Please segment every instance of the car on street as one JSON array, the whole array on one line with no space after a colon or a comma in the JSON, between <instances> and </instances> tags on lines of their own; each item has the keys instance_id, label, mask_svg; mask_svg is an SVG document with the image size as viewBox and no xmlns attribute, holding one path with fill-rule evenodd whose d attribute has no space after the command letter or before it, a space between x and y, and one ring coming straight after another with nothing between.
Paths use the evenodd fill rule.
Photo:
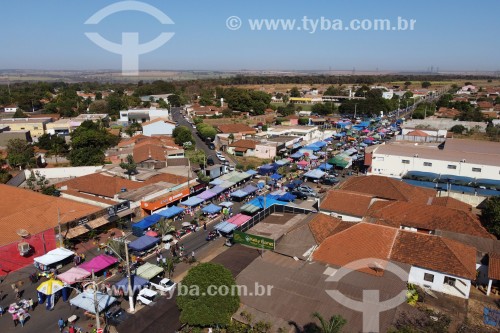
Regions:
<instances>
[{"instance_id":1,"label":"car on street","mask_svg":"<svg viewBox=\"0 0 500 333\"><path fill-rule=\"evenodd\" d=\"M308 197L307 194L304 193L299 191L291 191L290 193L298 198L298 199L303 200L307 200Z\"/></svg>"},{"instance_id":2,"label":"car on street","mask_svg":"<svg viewBox=\"0 0 500 333\"><path fill-rule=\"evenodd\" d=\"M233 165L229 165L228 167L228 171L234 171L235 170L235 166Z\"/></svg>"},{"instance_id":3,"label":"car on street","mask_svg":"<svg viewBox=\"0 0 500 333\"><path fill-rule=\"evenodd\" d=\"M300 186L296 189L299 193L300 192L307 195L308 196L312 197L316 197L318 196L316 192L309 187L307 186Z\"/></svg>"},{"instance_id":4,"label":"car on street","mask_svg":"<svg viewBox=\"0 0 500 333\"><path fill-rule=\"evenodd\" d=\"M320 180L321 184L326 185L334 185L338 183L340 181L334 177L325 177Z\"/></svg>"},{"instance_id":5,"label":"car on street","mask_svg":"<svg viewBox=\"0 0 500 333\"><path fill-rule=\"evenodd\" d=\"M167 278L156 277L150 280L151 288L154 289L167 293L172 293L176 286L176 283L173 281Z\"/></svg>"},{"instance_id":6,"label":"car on street","mask_svg":"<svg viewBox=\"0 0 500 333\"><path fill-rule=\"evenodd\" d=\"M155 291L147 288L143 288L138 294L137 298L137 302L142 305L153 305L159 296L159 294Z\"/></svg>"},{"instance_id":7,"label":"car on street","mask_svg":"<svg viewBox=\"0 0 500 333\"><path fill-rule=\"evenodd\" d=\"M107 310L105 314L107 321L108 324L116 327L128 319L131 316L125 310L118 305L116 305Z\"/></svg>"},{"instance_id":8,"label":"car on street","mask_svg":"<svg viewBox=\"0 0 500 333\"><path fill-rule=\"evenodd\" d=\"M226 158L223 156L221 155L217 157L220 159L218 160L222 161L226 161Z\"/></svg>"},{"instance_id":9,"label":"car on street","mask_svg":"<svg viewBox=\"0 0 500 333\"><path fill-rule=\"evenodd\" d=\"M213 166L215 164L213 159L210 155L207 159L207 161L206 161L208 166Z\"/></svg>"},{"instance_id":10,"label":"car on street","mask_svg":"<svg viewBox=\"0 0 500 333\"><path fill-rule=\"evenodd\" d=\"M216 149L215 148L215 145L213 143L209 143L208 145L207 143L208 148L212 150Z\"/></svg>"}]
</instances>

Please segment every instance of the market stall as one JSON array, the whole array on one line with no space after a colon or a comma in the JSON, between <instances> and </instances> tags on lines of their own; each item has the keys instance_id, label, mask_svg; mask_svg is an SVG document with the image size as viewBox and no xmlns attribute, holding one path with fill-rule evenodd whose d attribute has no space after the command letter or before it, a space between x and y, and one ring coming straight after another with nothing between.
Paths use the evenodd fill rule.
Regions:
<instances>
[{"instance_id":1,"label":"market stall","mask_svg":"<svg viewBox=\"0 0 500 333\"><path fill-rule=\"evenodd\" d=\"M149 281L150 280L155 277L164 273L164 269L156 265L147 262L142 265L138 267L136 271L136 275L145 279Z\"/></svg>"},{"instance_id":2,"label":"market stall","mask_svg":"<svg viewBox=\"0 0 500 333\"><path fill-rule=\"evenodd\" d=\"M84 263L79 266L78 267L92 273L92 272L97 273L113 265L118 262L118 259L114 257L107 255L99 255L88 261ZM143 236L146 237L150 237L148 236Z\"/></svg>"},{"instance_id":3,"label":"market stall","mask_svg":"<svg viewBox=\"0 0 500 333\"><path fill-rule=\"evenodd\" d=\"M116 298L100 292L96 292L96 296L94 296L94 292L91 290L86 290L70 300L70 304L93 314L96 314L96 309L100 313L108 308L118 300ZM96 297L97 301L96 303L94 298Z\"/></svg>"},{"instance_id":4,"label":"market stall","mask_svg":"<svg viewBox=\"0 0 500 333\"><path fill-rule=\"evenodd\" d=\"M134 294L149 284L148 280L140 276L132 274L130 277L132 289ZM128 288L129 286L128 277L126 277L121 280L115 284L116 292L119 294L128 296Z\"/></svg>"},{"instance_id":5,"label":"market stall","mask_svg":"<svg viewBox=\"0 0 500 333\"><path fill-rule=\"evenodd\" d=\"M142 254L142 253L151 249L157 245L162 240L159 238L153 237L145 235L136 240L131 242L128 244L128 248L132 251L138 254Z\"/></svg>"},{"instance_id":6,"label":"market stall","mask_svg":"<svg viewBox=\"0 0 500 333\"><path fill-rule=\"evenodd\" d=\"M79 267L74 267L61 274L57 275L57 278L63 282L69 285L83 280L91 275L91 273L86 270Z\"/></svg>"},{"instance_id":7,"label":"market stall","mask_svg":"<svg viewBox=\"0 0 500 333\"><path fill-rule=\"evenodd\" d=\"M57 248L48 252L44 255L39 257L34 258L34 266L42 271L46 271L56 267L57 265L62 264L66 262L71 260L75 253L73 251L60 247L62 248Z\"/></svg>"}]
</instances>

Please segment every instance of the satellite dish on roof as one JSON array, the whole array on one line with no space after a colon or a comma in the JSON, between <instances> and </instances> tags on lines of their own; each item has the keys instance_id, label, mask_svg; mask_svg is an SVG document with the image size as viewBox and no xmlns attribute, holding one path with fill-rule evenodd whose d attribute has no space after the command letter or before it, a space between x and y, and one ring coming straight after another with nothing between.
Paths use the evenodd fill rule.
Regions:
<instances>
[{"instance_id":1,"label":"satellite dish on roof","mask_svg":"<svg viewBox=\"0 0 500 333\"><path fill-rule=\"evenodd\" d=\"M16 229L16 234L17 234L22 237L27 237L29 236L29 232L27 230L23 229L18 229L17 231Z\"/></svg>"}]
</instances>

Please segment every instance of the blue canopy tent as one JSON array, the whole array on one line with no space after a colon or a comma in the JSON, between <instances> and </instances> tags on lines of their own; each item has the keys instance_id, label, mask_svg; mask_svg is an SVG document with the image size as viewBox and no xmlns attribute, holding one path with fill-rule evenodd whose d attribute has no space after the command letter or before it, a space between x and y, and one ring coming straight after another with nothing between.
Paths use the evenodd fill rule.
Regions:
<instances>
[{"instance_id":1,"label":"blue canopy tent","mask_svg":"<svg viewBox=\"0 0 500 333\"><path fill-rule=\"evenodd\" d=\"M285 193L285 194L277 198L277 200L289 202L294 201L296 198L296 196L291 194L292 193Z\"/></svg>"},{"instance_id":2,"label":"blue canopy tent","mask_svg":"<svg viewBox=\"0 0 500 333\"><path fill-rule=\"evenodd\" d=\"M324 176L325 174L326 173L318 169L313 169L304 174L304 177L312 178L314 179L318 179Z\"/></svg>"},{"instance_id":3,"label":"blue canopy tent","mask_svg":"<svg viewBox=\"0 0 500 333\"><path fill-rule=\"evenodd\" d=\"M280 166L283 166L288 164L291 162L287 159L282 159L277 161L274 163Z\"/></svg>"},{"instance_id":4,"label":"blue canopy tent","mask_svg":"<svg viewBox=\"0 0 500 333\"><path fill-rule=\"evenodd\" d=\"M324 141L329 142L333 141L333 138L331 137L324 139Z\"/></svg>"},{"instance_id":5,"label":"blue canopy tent","mask_svg":"<svg viewBox=\"0 0 500 333\"><path fill-rule=\"evenodd\" d=\"M277 167L273 164L268 164L261 166L259 169L259 173L260 175L264 175L268 174L273 173L276 171Z\"/></svg>"},{"instance_id":6,"label":"blue canopy tent","mask_svg":"<svg viewBox=\"0 0 500 333\"><path fill-rule=\"evenodd\" d=\"M319 166L318 168L324 171L327 170L331 170L333 167L333 165L326 163L324 163L320 165Z\"/></svg>"},{"instance_id":7,"label":"blue canopy tent","mask_svg":"<svg viewBox=\"0 0 500 333\"><path fill-rule=\"evenodd\" d=\"M246 173L252 176L258 173L258 172L252 169L245 171Z\"/></svg>"},{"instance_id":8,"label":"blue canopy tent","mask_svg":"<svg viewBox=\"0 0 500 333\"><path fill-rule=\"evenodd\" d=\"M475 178L454 175L442 174L444 175L440 175L438 181L444 183L442 182L446 183L448 182L454 184L465 185L469 185L475 182Z\"/></svg>"},{"instance_id":9,"label":"blue canopy tent","mask_svg":"<svg viewBox=\"0 0 500 333\"><path fill-rule=\"evenodd\" d=\"M297 153L292 154L290 157L294 159L298 159L302 157L303 157L303 153L299 152L295 152Z\"/></svg>"},{"instance_id":10,"label":"blue canopy tent","mask_svg":"<svg viewBox=\"0 0 500 333\"><path fill-rule=\"evenodd\" d=\"M180 203L181 205L190 206L188 207L196 206L204 202L204 199L201 199L197 197L191 197L186 200L187 201L181 202Z\"/></svg>"},{"instance_id":11,"label":"blue canopy tent","mask_svg":"<svg viewBox=\"0 0 500 333\"><path fill-rule=\"evenodd\" d=\"M303 148L307 150L312 150L314 152L321 150L321 147L311 144L312 145L308 145L304 147Z\"/></svg>"},{"instance_id":12,"label":"blue canopy tent","mask_svg":"<svg viewBox=\"0 0 500 333\"><path fill-rule=\"evenodd\" d=\"M319 157L315 155L310 155L308 156L310 160L317 160Z\"/></svg>"},{"instance_id":13,"label":"blue canopy tent","mask_svg":"<svg viewBox=\"0 0 500 333\"><path fill-rule=\"evenodd\" d=\"M220 178L217 178L215 179L208 184L213 185L219 185L223 183L225 181Z\"/></svg>"},{"instance_id":14,"label":"blue canopy tent","mask_svg":"<svg viewBox=\"0 0 500 333\"><path fill-rule=\"evenodd\" d=\"M219 186L216 186L212 188L211 187L210 191L216 194L219 194L226 190L227 189Z\"/></svg>"},{"instance_id":15,"label":"blue canopy tent","mask_svg":"<svg viewBox=\"0 0 500 333\"><path fill-rule=\"evenodd\" d=\"M133 241L128 244L128 248L134 252L143 252L148 250L152 248L158 244L161 240L160 238L153 237L145 235Z\"/></svg>"},{"instance_id":16,"label":"blue canopy tent","mask_svg":"<svg viewBox=\"0 0 500 333\"><path fill-rule=\"evenodd\" d=\"M149 281L139 276L135 275L130 275L132 289L134 294L144 287L148 285ZM128 285L129 287L128 278L126 277L121 280L115 284L116 289L120 292L121 291L124 295L128 295Z\"/></svg>"},{"instance_id":17,"label":"blue canopy tent","mask_svg":"<svg viewBox=\"0 0 500 333\"><path fill-rule=\"evenodd\" d=\"M233 230L237 228L238 227L234 224L224 221L219 223L214 227L214 229L219 231L219 232L227 234L232 232Z\"/></svg>"},{"instance_id":18,"label":"blue canopy tent","mask_svg":"<svg viewBox=\"0 0 500 333\"><path fill-rule=\"evenodd\" d=\"M248 185L246 186L242 189L241 190L249 194L256 192L258 189L258 188L252 185Z\"/></svg>"},{"instance_id":19,"label":"blue canopy tent","mask_svg":"<svg viewBox=\"0 0 500 333\"><path fill-rule=\"evenodd\" d=\"M153 215L145 217L145 218L138 222L132 225L132 232L135 236L139 237L143 235L145 230L155 224L160 220L162 216L159 214L153 214Z\"/></svg>"},{"instance_id":20,"label":"blue canopy tent","mask_svg":"<svg viewBox=\"0 0 500 333\"><path fill-rule=\"evenodd\" d=\"M177 206L173 206L161 211L157 214L167 218L171 218L183 212L184 210L185 209Z\"/></svg>"},{"instance_id":21,"label":"blue canopy tent","mask_svg":"<svg viewBox=\"0 0 500 333\"><path fill-rule=\"evenodd\" d=\"M241 198L242 198L248 195L249 193L246 192L242 190L238 190L232 193L231 194L232 197Z\"/></svg>"},{"instance_id":22,"label":"blue canopy tent","mask_svg":"<svg viewBox=\"0 0 500 333\"><path fill-rule=\"evenodd\" d=\"M337 137L342 137L346 136L346 133L344 132L340 132L342 133L338 133L333 136Z\"/></svg>"},{"instance_id":23,"label":"blue canopy tent","mask_svg":"<svg viewBox=\"0 0 500 333\"><path fill-rule=\"evenodd\" d=\"M270 178L275 180L279 180L283 177L279 174L275 173L274 174L270 176Z\"/></svg>"},{"instance_id":24,"label":"blue canopy tent","mask_svg":"<svg viewBox=\"0 0 500 333\"><path fill-rule=\"evenodd\" d=\"M430 172L416 171L409 171L402 177L406 179L423 180L434 181L434 180L439 178L439 174L434 173Z\"/></svg>"},{"instance_id":25,"label":"blue canopy tent","mask_svg":"<svg viewBox=\"0 0 500 333\"><path fill-rule=\"evenodd\" d=\"M203 208L202 209L203 212L209 214L214 214L222 210L222 207L218 206L214 204L211 204Z\"/></svg>"},{"instance_id":26,"label":"blue canopy tent","mask_svg":"<svg viewBox=\"0 0 500 333\"><path fill-rule=\"evenodd\" d=\"M302 180L296 179L294 180L288 184L286 186L290 189L294 189L296 187L300 186L303 182Z\"/></svg>"},{"instance_id":27,"label":"blue canopy tent","mask_svg":"<svg viewBox=\"0 0 500 333\"><path fill-rule=\"evenodd\" d=\"M318 141L312 144L321 148L325 147L327 144L324 142L322 141Z\"/></svg>"}]
</instances>

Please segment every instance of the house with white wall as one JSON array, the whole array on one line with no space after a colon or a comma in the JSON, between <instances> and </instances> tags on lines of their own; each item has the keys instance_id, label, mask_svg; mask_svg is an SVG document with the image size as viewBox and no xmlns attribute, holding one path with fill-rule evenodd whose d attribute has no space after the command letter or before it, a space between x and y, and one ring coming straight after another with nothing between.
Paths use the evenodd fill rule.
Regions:
<instances>
[{"instance_id":1,"label":"house with white wall","mask_svg":"<svg viewBox=\"0 0 500 333\"><path fill-rule=\"evenodd\" d=\"M156 119L143 123L142 126L143 135L147 136L160 135L171 135L176 125L176 123L164 118L156 118Z\"/></svg>"},{"instance_id":2,"label":"house with white wall","mask_svg":"<svg viewBox=\"0 0 500 333\"><path fill-rule=\"evenodd\" d=\"M361 272L378 276L383 276L389 262L396 264L402 268L403 275L397 276L402 280L438 292L462 298L468 299L472 282L476 276L476 248L456 241L437 236L417 233L370 223L360 222L346 229L334 231L332 235L323 240L312 256L313 260L337 267L341 267L360 260L370 260L366 265L357 269Z\"/></svg>"},{"instance_id":3,"label":"house with white wall","mask_svg":"<svg viewBox=\"0 0 500 333\"><path fill-rule=\"evenodd\" d=\"M9 104L11 105L6 105L4 108L4 112L9 113L14 113L18 110L18 106L13 104Z\"/></svg>"},{"instance_id":4,"label":"house with white wall","mask_svg":"<svg viewBox=\"0 0 500 333\"><path fill-rule=\"evenodd\" d=\"M140 123L144 123L150 121L160 118L170 119L170 113L168 109L161 109L154 107L150 107L152 108L134 109L124 110L120 111L120 117L118 121L123 124L127 125L134 122Z\"/></svg>"}]
</instances>

